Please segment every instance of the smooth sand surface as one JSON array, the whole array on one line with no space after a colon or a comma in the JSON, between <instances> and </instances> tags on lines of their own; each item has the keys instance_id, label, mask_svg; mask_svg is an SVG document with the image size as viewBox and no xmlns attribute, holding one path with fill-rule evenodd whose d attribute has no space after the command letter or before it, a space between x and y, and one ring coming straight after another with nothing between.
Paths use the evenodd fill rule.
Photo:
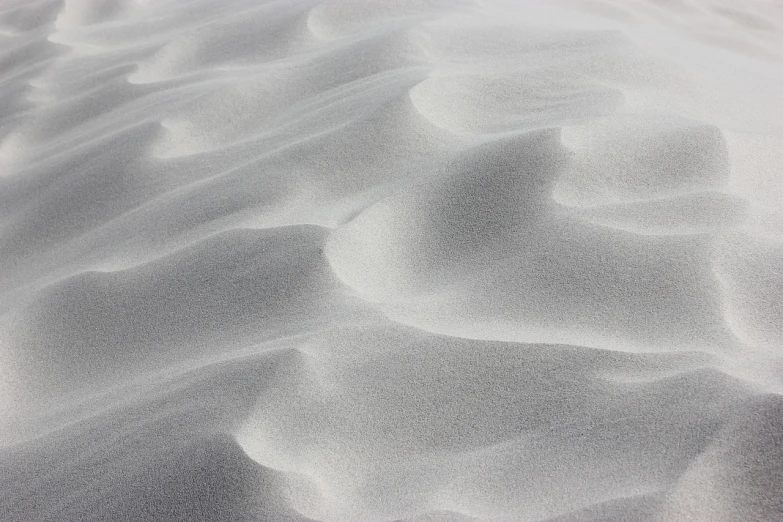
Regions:
<instances>
[{"instance_id":1,"label":"smooth sand surface","mask_svg":"<svg viewBox=\"0 0 783 522\"><path fill-rule=\"evenodd\" d=\"M0 0L0 521L327 521L331 522L630 521L783 521L783 3L771 0Z\"/></svg>"}]
</instances>

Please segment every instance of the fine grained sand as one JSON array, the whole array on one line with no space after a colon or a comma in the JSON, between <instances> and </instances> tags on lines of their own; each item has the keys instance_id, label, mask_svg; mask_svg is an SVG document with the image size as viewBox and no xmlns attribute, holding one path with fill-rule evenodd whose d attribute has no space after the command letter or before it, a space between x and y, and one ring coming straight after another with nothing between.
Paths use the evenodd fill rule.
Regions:
<instances>
[{"instance_id":1,"label":"fine grained sand","mask_svg":"<svg viewBox=\"0 0 783 522\"><path fill-rule=\"evenodd\" d=\"M561 521L783 521L783 5L770 0L527 0L280 0L0 0L0 519L4 521Z\"/></svg>"}]
</instances>

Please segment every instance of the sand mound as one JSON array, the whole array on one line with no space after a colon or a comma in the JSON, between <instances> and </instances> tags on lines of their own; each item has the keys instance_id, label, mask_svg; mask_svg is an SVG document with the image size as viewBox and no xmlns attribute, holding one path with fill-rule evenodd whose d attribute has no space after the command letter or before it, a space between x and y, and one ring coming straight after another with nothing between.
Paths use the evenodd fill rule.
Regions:
<instances>
[{"instance_id":1,"label":"sand mound","mask_svg":"<svg viewBox=\"0 0 783 522\"><path fill-rule=\"evenodd\" d=\"M705 0L634 1L258 0L0 0L0 517L5 521L148 521L515 522L783 520L780 494L783 289L783 155L783 12L774 2Z\"/></svg>"}]
</instances>

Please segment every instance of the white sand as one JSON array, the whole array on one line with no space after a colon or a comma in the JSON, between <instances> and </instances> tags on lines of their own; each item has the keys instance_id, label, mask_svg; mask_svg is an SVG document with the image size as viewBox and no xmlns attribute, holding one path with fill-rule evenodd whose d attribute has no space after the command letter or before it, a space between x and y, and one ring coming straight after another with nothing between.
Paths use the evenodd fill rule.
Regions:
<instances>
[{"instance_id":1,"label":"white sand","mask_svg":"<svg viewBox=\"0 0 783 522\"><path fill-rule=\"evenodd\" d=\"M0 0L0 521L20 521L591 521L780 521L783 515L783 3L771 0L326 0Z\"/></svg>"}]
</instances>

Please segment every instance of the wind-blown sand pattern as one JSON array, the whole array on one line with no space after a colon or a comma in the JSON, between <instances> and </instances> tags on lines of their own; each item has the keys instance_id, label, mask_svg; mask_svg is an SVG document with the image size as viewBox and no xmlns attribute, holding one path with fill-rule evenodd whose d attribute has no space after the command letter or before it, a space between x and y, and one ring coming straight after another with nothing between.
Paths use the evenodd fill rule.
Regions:
<instances>
[{"instance_id":1,"label":"wind-blown sand pattern","mask_svg":"<svg viewBox=\"0 0 783 522\"><path fill-rule=\"evenodd\" d=\"M774 1L666 0L470 0L0 0L0 520L7 521L651 521L783 521L783 5Z\"/></svg>"}]
</instances>

